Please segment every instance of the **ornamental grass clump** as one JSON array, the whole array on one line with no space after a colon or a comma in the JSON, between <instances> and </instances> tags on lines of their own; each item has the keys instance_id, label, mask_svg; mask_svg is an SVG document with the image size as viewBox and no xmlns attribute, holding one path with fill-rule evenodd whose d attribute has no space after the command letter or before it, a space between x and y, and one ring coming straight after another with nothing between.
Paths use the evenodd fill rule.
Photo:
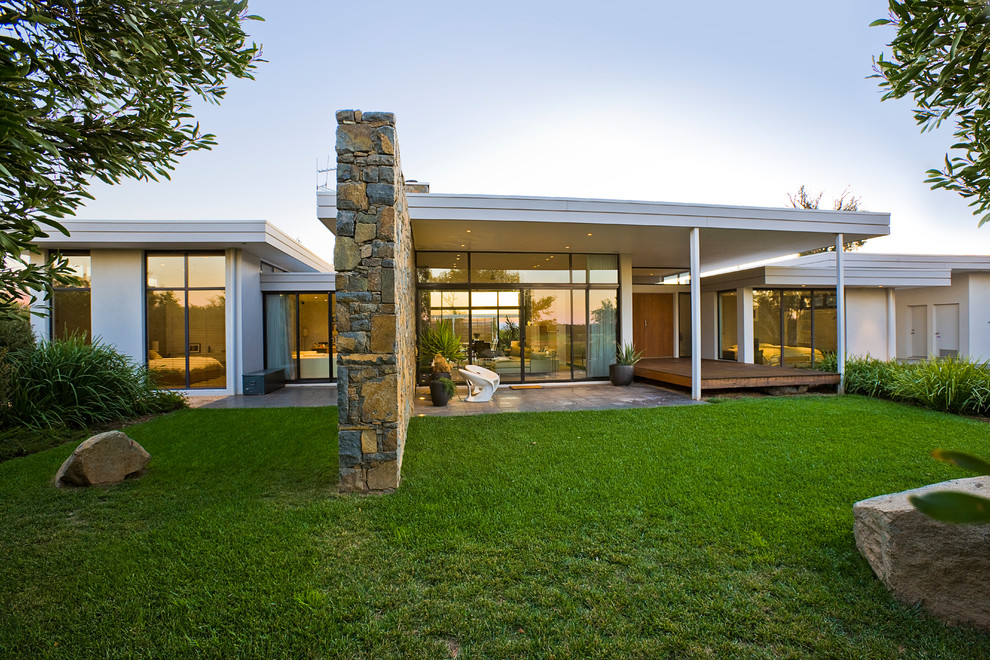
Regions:
<instances>
[{"instance_id":1,"label":"ornamental grass clump","mask_svg":"<svg viewBox=\"0 0 990 660\"><path fill-rule=\"evenodd\" d=\"M964 358L939 358L906 365L892 373L890 386L892 398L947 412L976 415L990 414L990 368L987 363L980 363Z\"/></svg>"},{"instance_id":2,"label":"ornamental grass clump","mask_svg":"<svg viewBox=\"0 0 990 660\"><path fill-rule=\"evenodd\" d=\"M158 389L152 374L143 366L135 365L130 359L98 341L88 346L81 336L43 342L36 347L11 351L7 357L13 371L8 406L0 412L0 419L5 427L20 426L33 428L86 427L181 408L186 404L184 398L177 393Z\"/></svg>"},{"instance_id":3,"label":"ornamental grass clump","mask_svg":"<svg viewBox=\"0 0 990 660\"><path fill-rule=\"evenodd\" d=\"M852 394L860 394L880 398L893 398L892 389L893 375L911 366L899 364L895 361L886 361L868 357L847 358L845 377L845 392ZM837 354L828 352L820 361L816 361L815 368L827 372L836 372L838 368L837 363Z\"/></svg>"}]
</instances>

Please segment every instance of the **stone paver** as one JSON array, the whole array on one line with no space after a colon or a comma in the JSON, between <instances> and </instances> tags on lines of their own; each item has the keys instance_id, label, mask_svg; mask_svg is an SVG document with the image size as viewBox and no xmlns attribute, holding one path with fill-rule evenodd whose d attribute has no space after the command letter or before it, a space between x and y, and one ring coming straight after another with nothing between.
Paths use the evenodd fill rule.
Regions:
<instances>
[{"instance_id":1,"label":"stone paver","mask_svg":"<svg viewBox=\"0 0 990 660\"><path fill-rule=\"evenodd\" d=\"M474 403L464 401L466 386L458 384L457 399L452 399L447 406L436 407L431 404L428 387L417 388L414 414L418 416L455 416L509 412L536 412L570 410L592 410L634 408L698 404L686 394L657 386L641 383L634 383L627 387L616 387L608 383L547 385L539 389L512 389L507 386L500 387L490 402Z\"/></svg>"},{"instance_id":2,"label":"stone paver","mask_svg":"<svg viewBox=\"0 0 990 660\"><path fill-rule=\"evenodd\" d=\"M296 386L290 385L265 395L199 396L189 396L189 405L193 408L225 408L261 408L306 407L337 406L337 387L335 383L325 385L302 385Z\"/></svg>"}]
</instances>

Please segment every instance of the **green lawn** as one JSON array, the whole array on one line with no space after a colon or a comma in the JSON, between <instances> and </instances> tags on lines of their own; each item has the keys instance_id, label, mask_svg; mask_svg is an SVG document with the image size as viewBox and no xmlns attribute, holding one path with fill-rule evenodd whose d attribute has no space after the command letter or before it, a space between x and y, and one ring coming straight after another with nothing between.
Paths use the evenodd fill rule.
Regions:
<instances>
[{"instance_id":1,"label":"green lawn","mask_svg":"<svg viewBox=\"0 0 990 660\"><path fill-rule=\"evenodd\" d=\"M990 425L864 397L737 399L698 407L416 419L411 423L400 491L385 497L336 496L335 409L185 410L131 428L128 432L152 453L151 469L144 478L109 489L58 491L50 480L72 445L0 463L0 657L448 657L456 650L460 657L697 657L990 658L990 635L943 625L892 600L854 548L851 505L859 499L965 475L926 456L937 445L990 456Z\"/></svg>"}]
</instances>

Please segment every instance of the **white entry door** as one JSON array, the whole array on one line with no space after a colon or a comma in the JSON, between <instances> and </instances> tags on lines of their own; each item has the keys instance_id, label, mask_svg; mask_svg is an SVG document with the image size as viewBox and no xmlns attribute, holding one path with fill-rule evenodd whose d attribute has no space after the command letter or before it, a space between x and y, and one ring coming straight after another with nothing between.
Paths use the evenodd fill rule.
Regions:
<instances>
[{"instance_id":1,"label":"white entry door","mask_svg":"<svg viewBox=\"0 0 990 660\"><path fill-rule=\"evenodd\" d=\"M908 307L909 311L909 338L910 356L913 358L926 358L928 354L928 316L927 305L913 305Z\"/></svg>"},{"instance_id":2,"label":"white entry door","mask_svg":"<svg viewBox=\"0 0 990 660\"><path fill-rule=\"evenodd\" d=\"M935 354L939 357L957 357L959 352L959 304L936 304L935 309Z\"/></svg>"}]
</instances>

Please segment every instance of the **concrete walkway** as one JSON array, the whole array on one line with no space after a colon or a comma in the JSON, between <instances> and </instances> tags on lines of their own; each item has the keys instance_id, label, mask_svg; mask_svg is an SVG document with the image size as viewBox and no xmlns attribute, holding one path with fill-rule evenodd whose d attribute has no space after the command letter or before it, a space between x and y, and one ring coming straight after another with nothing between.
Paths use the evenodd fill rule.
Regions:
<instances>
[{"instance_id":1,"label":"concrete walkway","mask_svg":"<svg viewBox=\"0 0 990 660\"><path fill-rule=\"evenodd\" d=\"M414 414L418 416L454 416L508 412L532 412L645 408L704 403L691 400L687 394L657 386L638 382L626 387L617 387L605 382L545 385L538 389L511 389L507 386L501 386L490 401L483 403L470 403L463 400L466 395L466 386L459 384L457 398L450 401L447 406L438 407L432 406L428 387L417 388Z\"/></svg>"},{"instance_id":2,"label":"concrete walkway","mask_svg":"<svg viewBox=\"0 0 990 660\"><path fill-rule=\"evenodd\" d=\"M337 406L337 389L336 384L321 384L319 385L289 385L266 395L195 396L188 397L190 408L226 408L264 408Z\"/></svg>"},{"instance_id":3,"label":"concrete walkway","mask_svg":"<svg viewBox=\"0 0 990 660\"><path fill-rule=\"evenodd\" d=\"M469 403L463 400L466 395L466 386L459 384L457 397L443 407L436 407L431 404L428 387L417 387L413 414L419 416L454 416L511 412L530 412L640 408L697 404L687 394L655 385L637 382L627 387L616 387L606 382L548 385L535 389L512 389L505 385L498 390L491 401L484 403ZM189 396L190 407L211 409L304 407L336 406L337 401L337 384L290 385L266 395Z\"/></svg>"}]
</instances>

